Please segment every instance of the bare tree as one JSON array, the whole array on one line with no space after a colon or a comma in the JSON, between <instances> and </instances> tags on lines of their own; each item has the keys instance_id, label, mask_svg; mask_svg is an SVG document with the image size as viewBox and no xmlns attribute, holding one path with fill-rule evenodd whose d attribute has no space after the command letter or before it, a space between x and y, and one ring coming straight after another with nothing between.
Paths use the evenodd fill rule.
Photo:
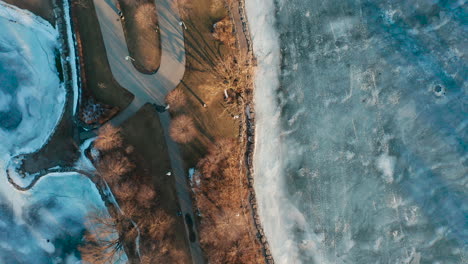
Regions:
<instances>
[{"instance_id":1,"label":"bare tree","mask_svg":"<svg viewBox=\"0 0 468 264\"><path fill-rule=\"evenodd\" d=\"M182 107L186 105L187 101L187 99L186 95L183 90L179 89L181 88L177 88L173 90L166 96L165 100L166 102L170 107L169 109L172 111L173 110L178 110Z\"/></svg>"},{"instance_id":2,"label":"bare tree","mask_svg":"<svg viewBox=\"0 0 468 264\"><path fill-rule=\"evenodd\" d=\"M114 183L118 181L124 175L134 169L135 165L125 156L119 153L114 153L104 156L99 162L97 168L98 174L102 176L106 181L110 183Z\"/></svg>"},{"instance_id":3,"label":"bare tree","mask_svg":"<svg viewBox=\"0 0 468 264\"><path fill-rule=\"evenodd\" d=\"M124 243L135 238L136 234L136 231L131 222L125 219L115 219L101 210L95 209L88 214L86 224L87 230L84 237L84 246L79 247L84 263L95 264L108 264L115 263L120 260L124 253Z\"/></svg>"},{"instance_id":4,"label":"bare tree","mask_svg":"<svg viewBox=\"0 0 468 264\"><path fill-rule=\"evenodd\" d=\"M162 241L164 237L167 233L171 233L172 231L171 229L175 222L175 221L174 217L172 217L167 213L163 211L157 211L153 216L149 218L151 221L147 223L146 227L148 232L152 239L160 241Z\"/></svg>"},{"instance_id":5,"label":"bare tree","mask_svg":"<svg viewBox=\"0 0 468 264\"><path fill-rule=\"evenodd\" d=\"M133 182L131 181L126 181L124 182L119 184L115 186L113 192L117 197L119 199L126 201L132 200L135 195L137 188Z\"/></svg>"},{"instance_id":6,"label":"bare tree","mask_svg":"<svg viewBox=\"0 0 468 264\"><path fill-rule=\"evenodd\" d=\"M122 136L121 135L121 129L114 126L110 124L107 124L103 126L98 130L98 136L94 143L95 148L102 151L106 151L117 148L122 146L123 140Z\"/></svg>"},{"instance_id":7,"label":"bare tree","mask_svg":"<svg viewBox=\"0 0 468 264\"><path fill-rule=\"evenodd\" d=\"M170 135L173 140L179 143L187 143L193 140L197 133L196 126L195 128L195 124L193 121L189 116L185 115L181 115L173 119L171 123L170 130Z\"/></svg>"},{"instance_id":8,"label":"bare tree","mask_svg":"<svg viewBox=\"0 0 468 264\"><path fill-rule=\"evenodd\" d=\"M135 15L135 22L136 20L138 26L143 28L147 28L156 29L157 23L156 9L154 4L152 3L144 3L146 4L139 5L137 8Z\"/></svg>"},{"instance_id":9,"label":"bare tree","mask_svg":"<svg viewBox=\"0 0 468 264\"><path fill-rule=\"evenodd\" d=\"M136 195L136 200L138 203L140 205L146 208L149 208L155 202L154 200L156 196L156 194L154 190L150 187L146 185L141 185L137 194Z\"/></svg>"}]
</instances>

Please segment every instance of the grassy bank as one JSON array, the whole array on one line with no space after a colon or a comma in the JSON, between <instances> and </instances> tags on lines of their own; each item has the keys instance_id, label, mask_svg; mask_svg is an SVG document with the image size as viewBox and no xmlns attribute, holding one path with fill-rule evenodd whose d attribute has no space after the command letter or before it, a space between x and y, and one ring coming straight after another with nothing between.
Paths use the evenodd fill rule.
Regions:
<instances>
[{"instance_id":1,"label":"grassy bank","mask_svg":"<svg viewBox=\"0 0 468 264\"><path fill-rule=\"evenodd\" d=\"M122 211L122 216L115 215L110 220L119 236L120 241L132 261L138 259L137 254L132 249L138 232L130 225L119 225L119 223L136 223L140 237L139 242L140 259L142 263L188 263L190 256L185 232L184 219L176 213L180 211L175 188L175 177L166 175L166 172L171 171L168 152L158 114L152 105L147 104L132 117L124 122L119 129L105 124L99 131L99 135L93 146L99 153L99 158L93 158L99 176L107 182ZM81 251L86 259L91 258L94 262L99 258L108 258L105 254L97 254L97 258L88 252L97 252L103 245L85 237L87 250ZM119 248L115 242L112 247Z\"/></svg>"},{"instance_id":2,"label":"grassy bank","mask_svg":"<svg viewBox=\"0 0 468 264\"><path fill-rule=\"evenodd\" d=\"M171 170L167 146L166 146L162 127L159 120L158 114L152 105L147 104L122 125L122 134L125 142L135 148L132 154L136 167L135 175L139 175L137 181L140 183L145 183L155 190L156 196L153 202L152 209L147 208L136 213L136 220L143 224L143 230L147 230L147 222L152 220L152 215L161 213L167 216L171 224L165 227L161 226L160 235L161 241L155 241L156 237L152 236L150 232L144 232L142 236L142 250L146 255L150 255L154 262L151 263L187 263L190 256L186 236L184 222L183 218L176 213L180 210L178 203L175 187L176 182L174 176L167 176L166 173ZM152 251L162 251L163 248L168 249L168 253L159 255Z\"/></svg>"},{"instance_id":3,"label":"grassy bank","mask_svg":"<svg viewBox=\"0 0 468 264\"><path fill-rule=\"evenodd\" d=\"M119 0L120 8L125 18L123 21L123 27L130 56L135 59L134 65L141 73L150 73L154 72L159 68L161 59L161 48L158 21L155 4L152 0L137 1Z\"/></svg>"},{"instance_id":4,"label":"grassy bank","mask_svg":"<svg viewBox=\"0 0 468 264\"><path fill-rule=\"evenodd\" d=\"M79 53L82 61L81 65L82 75L82 105L92 97L95 103L100 103L123 110L133 99L133 95L117 83L113 77L108 61L104 44L95 10L94 5L92 0L82 0L75 2L72 6L72 11L79 49Z\"/></svg>"},{"instance_id":5,"label":"grassy bank","mask_svg":"<svg viewBox=\"0 0 468 264\"><path fill-rule=\"evenodd\" d=\"M183 81L176 89L184 94L184 103L171 110L174 119L182 115L189 116L195 124L196 130L190 142L181 145L187 168L196 167L198 172L194 176L195 180L194 193L195 203L202 215L196 219L199 230L201 245L210 263L264 263L265 259L250 208L246 166L244 162L246 147L243 131L246 125L242 123L245 104L250 100L252 88L251 77L253 70L252 64L246 50L239 50L236 45L233 24L224 5L225 1L211 0L202 0L186 1L180 0L179 9L187 28L184 33L187 56L187 66Z\"/></svg>"}]
</instances>

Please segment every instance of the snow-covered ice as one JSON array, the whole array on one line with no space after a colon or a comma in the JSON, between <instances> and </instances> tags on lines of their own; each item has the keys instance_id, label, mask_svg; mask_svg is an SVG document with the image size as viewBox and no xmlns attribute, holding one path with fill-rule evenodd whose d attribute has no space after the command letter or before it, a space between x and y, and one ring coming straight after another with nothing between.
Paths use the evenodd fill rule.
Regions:
<instances>
[{"instance_id":1,"label":"snow-covered ice","mask_svg":"<svg viewBox=\"0 0 468 264\"><path fill-rule=\"evenodd\" d=\"M353 1L331 0L248 0L246 6L254 52L259 60L255 83L256 136L254 161L256 194L260 217L276 263L316 264L339 263L436 263L453 264L466 263L468 252L468 206L467 141L468 137L466 47L466 1L417 0L411 1L396 0L390 1L366 0Z\"/></svg>"},{"instance_id":2,"label":"snow-covered ice","mask_svg":"<svg viewBox=\"0 0 468 264\"><path fill-rule=\"evenodd\" d=\"M84 229L84 217L91 208L106 209L95 186L87 177L74 173L49 174L43 177L29 191L18 191L7 181L6 168L11 158L17 154L35 151L45 144L61 117L65 100L65 90L59 79L55 64L55 53L59 52L56 30L47 22L29 12L8 5L0 1L0 84L0 157L0 263L38 263L79 263L79 258L76 249L81 240Z\"/></svg>"},{"instance_id":3,"label":"snow-covered ice","mask_svg":"<svg viewBox=\"0 0 468 264\"><path fill-rule=\"evenodd\" d=\"M29 153L39 148L44 144L59 120L65 101L65 89L59 80L55 63L55 52L58 52L57 41L58 33L48 22L30 13L0 2L0 78L2 85L0 89L3 95L8 95L8 99L0 100L0 127L0 152L9 153L13 156L20 153Z\"/></svg>"}]
</instances>

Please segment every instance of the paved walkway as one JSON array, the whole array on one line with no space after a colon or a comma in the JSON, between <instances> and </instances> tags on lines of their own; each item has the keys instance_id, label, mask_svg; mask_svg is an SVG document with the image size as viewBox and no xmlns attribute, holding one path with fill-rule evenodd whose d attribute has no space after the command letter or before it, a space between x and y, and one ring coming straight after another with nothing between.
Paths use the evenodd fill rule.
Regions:
<instances>
[{"instance_id":1,"label":"paved walkway","mask_svg":"<svg viewBox=\"0 0 468 264\"><path fill-rule=\"evenodd\" d=\"M155 103L163 105L165 96L178 85L182 78L185 70L185 51L182 27L179 24L180 18L177 10L173 10L171 6L172 0L155 0L159 23L161 42L161 65L157 73L152 75L142 74L134 68L131 62L125 59L129 54L121 22L117 20L119 18L116 12L115 0L93 0L101 29L111 70L116 81L123 87L134 94L135 98L129 106L111 120L112 124L119 125L134 114L146 103ZM182 212L190 214L194 218L190 189L186 181L187 174L184 170L183 162L178 145L168 136L170 119L168 113L161 113L160 118L165 133L173 174L176 178L176 188ZM196 233L197 241L192 243L188 241L194 264L205 263L198 239L198 233ZM187 239L189 233L186 225Z\"/></svg>"}]
</instances>

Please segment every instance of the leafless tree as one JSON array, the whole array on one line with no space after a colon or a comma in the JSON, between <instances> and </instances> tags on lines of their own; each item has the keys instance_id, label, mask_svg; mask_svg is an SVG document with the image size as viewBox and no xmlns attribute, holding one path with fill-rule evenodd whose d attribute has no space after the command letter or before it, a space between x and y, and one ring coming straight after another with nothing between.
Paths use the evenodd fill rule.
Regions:
<instances>
[{"instance_id":1,"label":"leafless tree","mask_svg":"<svg viewBox=\"0 0 468 264\"><path fill-rule=\"evenodd\" d=\"M122 136L121 135L121 129L114 126L110 124L107 124L103 126L98 130L98 136L94 143L95 148L102 151L106 151L117 148L122 146L123 140Z\"/></svg>"},{"instance_id":2,"label":"leafless tree","mask_svg":"<svg viewBox=\"0 0 468 264\"><path fill-rule=\"evenodd\" d=\"M170 107L169 109L172 111L173 110L178 110L182 107L186 105L187 101L187 98L184 92L184 91L179 88L177 88L173 90L166 96L165 100L166 102Z\"/></svg>"},{"instance_id":3,"label":"leafless tree","mask_svg":"<svg viewBox=\"0 0 468 264\"><path fill-rule=\"evenodd\" d=\"M110 183L114 183L118 181L124 175L134 169L135 165L125 156L119 153L112 153L104 156L99 162L97 168L98 174L102 176L106 181Z\"/></svg>"},{"instance_id":4,"label":"leafless tree","mask_svg":"<svg viewBox=\"0 0 468 264\"><path fill-rule=\"evenodd\" d=\"M171 123L170 130L170 135L173 140L179 143L187 143L193 140L197 133L196 126L195 128L195 124L193 121L189 116L185 115L181 115L173 119Z\"/></svg>"},{"instance_id":5,"label":"leafless tree","mask_svg":"<svg viewBox=\"0 0 468 264\"><path fill-rule=\"evenodd\" d=\"M108 264L115 263L121 258L124 253L124 243L135 238L136 235L136 231L131 222L125 219L114 219L106 213L100 210L96 209L88 213L86 224L87 230L84 237L84 245L79 247L84 263L95 264Z\"/></svg>"},{"instance_id":6,"label":"leafless tree","mask_svg":"<svg viewBox=\"0 0 468 264\"><path fill-rule=\"evenodd\" d=\"M115 186L114 190L113 188L113 192L117 197L117 198L121 200L126 201L132 200L135 195L137 188L133 182L131 181L125 181Z\"/></svg>"},{"instance_id":7,"label":"leafless tree","mask_svg":"<svg viewBox=\"0 0 468 264\"><path fill-rule=\"evenodd\" d=\"M163 211L159 210L149 218L150 222L147 223L146 227L150 236L155 240L162 241L166 233L171 233L174 231L170 229L172 229L175 222L174 216L171 217L168 213L167 213Z\"/></svg>"},{"instance_id":8,"label":"leafless tree","mask_svg":"<svg viewBox=\"0 0 468 264\"><path fill-rule=\"evenodd\" d=\"M155 202L154 200L156 196L156 194L154 190L150 187L146 185L141 185L136 196L136 200L140 206L147 208L151 207L151 205Z\"/></svg>"},{"instance_id":9,"label":"leafless tree","mask_svg":"<svg viewBox=\"0 0 468 264\"><path fill-rule=\"evenodd\" d=\"M143 28L147 28L156 29L157 23L156 9L154 4L152 3L145 3L138 6L135 15L135 22L136 20L138 26Z\"/></svg>"}]
</instances>

